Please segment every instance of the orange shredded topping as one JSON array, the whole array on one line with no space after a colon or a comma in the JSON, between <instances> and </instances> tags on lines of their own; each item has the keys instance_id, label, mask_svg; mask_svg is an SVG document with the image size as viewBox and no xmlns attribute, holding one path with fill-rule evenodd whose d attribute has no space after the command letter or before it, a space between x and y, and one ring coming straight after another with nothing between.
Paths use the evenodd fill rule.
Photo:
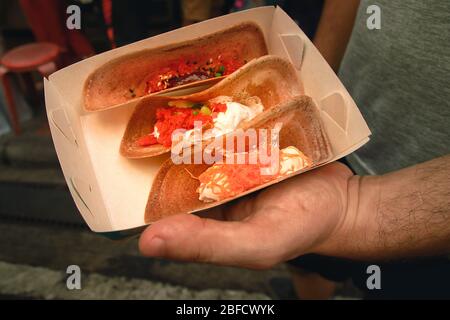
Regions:
<instances>
[{"instance_id":1,"label":"orange shredded topping","mask_svg":"<svg viewBox=\"0 0 450 320\"><path fill-rule=\"evenodd\" d=\"M184 169L188 174L190 177L196 180L199 180L199 178L194 176L188 169L184 168Z\"/></svg>"},{"instance_id":2,"label":"orange shredded topping","mask_svg":"<svg viewBox=\"0 0 450 320\"><path fill-rule=\"evenodd\" d=\"M237 154L232 155L235 157L234 164L215 164L202 173L198 178L192 177L199 180L200 184L197 190L198 193L202 193L208 188L212 193L216 195L219 201L228 198L232 197L272 180L284 175L294 172L290 170L281 173L281 164L290 159L301 160L300 169L311 166L313 161L299 150L294 148L297 152L293 154L284 149L280 153L280 161L278 171L270 175L265 174L261 174L262 169L271 165L263 165L259 162L255 164L249 164L250 155L246 152L244 164L237 164Z\"/></svg>"},{"instance_id":3,"label":"orange shredded topping","mask_svg":"<svg viewBox=\"0 0 450 320\"><path fill-rule=\"evenodd\" d=\"M200 186L198 191L201 192L201 189L208 187L212 190L212 192L218 196L219 200L229 198L276 178L276 175L261 175L261 169L264 166L259 163L255 164L244 163L246 164L216 164L210 167L199 176Z\"/></svg>"}]
</instances>

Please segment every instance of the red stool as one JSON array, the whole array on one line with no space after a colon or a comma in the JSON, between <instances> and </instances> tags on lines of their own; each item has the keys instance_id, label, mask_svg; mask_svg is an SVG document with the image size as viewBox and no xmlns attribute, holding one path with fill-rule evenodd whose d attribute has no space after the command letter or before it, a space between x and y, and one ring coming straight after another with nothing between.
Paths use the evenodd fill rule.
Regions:
<instances>
[{"instance_id":1,"label":"red stool","mask_svg":"<svg viewBox=\"0 0 450 320\"><path fill-rule=\"evenodd\" d=\"M57 70L57 64L60 52L59 47L51 43L39 42L41 43L35 43L23 45L13 49L4 54L0 61L0 75L8 107L12 127L16 135L19 134L21 130L16 107L11 86L10 73L16 73L21 74L29 90L36 96L34 85L31 75L31 71L38 71L43 77L47 77L52 73Z\"/></svg>"}]
</instances>

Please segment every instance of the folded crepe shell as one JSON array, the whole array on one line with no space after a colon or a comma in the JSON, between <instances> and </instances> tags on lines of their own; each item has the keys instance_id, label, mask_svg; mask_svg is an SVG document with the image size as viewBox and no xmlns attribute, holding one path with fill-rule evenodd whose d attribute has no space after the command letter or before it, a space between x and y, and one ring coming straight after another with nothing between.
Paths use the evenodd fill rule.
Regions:
<instances>
[{"instance_id":1,"label":"folded crepe shell","mask_svg":"<svg viewBox=\"0 0 450 320\"><path fill-rule=\"evenodd\" d=\"M327 162L332 158L332 154L329 142L322 123L319 111L310 97L300 96L282 105L276 106L250 123L248 127L258 128L272 128L276 123L281 122L282 126L280 133L280 149L290 146L296 147L312 160L312 166L289 175L281 177L247 191L235 197L221 201L206 203L199 200L199 196L196 191L200 182L193 177L197 177L210 166L206 164L183 164L175 165L170 158L163 163L154 180L145 210L145 222L150 223L171 215L198 211L216 206L263 188Z\"/></svg>"},{"instance_id":2,"label":"folded crepe shell","mask_svg":"<svg viewBox=\"0 0 450 320\"><path fill-rule=\"evenodd\" d=\"M120 147L120 153L127 158L140 158L156 156L170 151L171 149L158 144L144 147L137 144L137 140L141 137L152 132L156 121L156 109L165 105L172 100L184 100L196 102L206 101L221 96L231 96L234 101L244 103L251 97L259 97L266 111L275 106L286 102L296 96L302 94L303 90L292 65L284 59L274 56L264 56L249 63L219 83L208 89L197 93L180 97L164 97L154 96L144 98L136 107L127 125Z\"/></svg>"},{"instance_id":3,"label":"folded crepe shell","mask_svg":"<svg viewBox=\"0 0 450 320\"><path fill-rule=\"evenodd\" d=\"M239 60L244 63L267 54L267 50L263 34L258 26L251 22L245 22L203 37L152 49L147 49L122 56L106 63L97 69L87 78L84 88L84 108L88 111L97 111L119 106L130 101L138 100L149 95L145 91L145 81L150 74L157 74L175 60L185 57L198 56L200 51L202 56L216 57L231 50L235 50ZM160 94L168 91L196 85L217 82L223 77L197 81L152 93L151 95Z\"/></svg>"}]
</instances>

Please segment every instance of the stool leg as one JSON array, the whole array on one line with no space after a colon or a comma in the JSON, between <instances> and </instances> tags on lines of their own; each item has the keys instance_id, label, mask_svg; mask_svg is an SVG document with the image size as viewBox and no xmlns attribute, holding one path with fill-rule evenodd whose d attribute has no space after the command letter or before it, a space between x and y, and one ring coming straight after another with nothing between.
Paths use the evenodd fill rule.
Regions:
<instances>
[{"instance_id":1,"label":"stool leg","mask_svg":"<svg viewBox=\"0 0 450 320\"><path fill-rule=\"evenodd\" d=\"M50 75L57 70L57 66L55 62L49 62L49 63L42 65L38 67L38 70L41 75L46 78Z\"/></svg>"},{"instance_id":2,"label":"stool leg","mask_svg":"<svg viewBox=\"0 0 450 320\"><path fill-rule=\"evenodd\" d=\"M25 84L28 95L29 95L30 101L32 104L32 109L35 114L40 104L38 93L31 72L27 72L22 74L23 79Z\"/></svg>"},{"instance_id":3,"label":"stool leg","mask_svg":"<svg viewBox=\"0 0 450 320\"><path fill-rule=\"evenodd\" d=\"M16 135L20 134L21 130L19 120L17 113L17 110L13 95L10 79L8 77L8 70L2 66L0 66L0 75L6 99L9 112L11 125Z\"/></svg>"}]
</instances>

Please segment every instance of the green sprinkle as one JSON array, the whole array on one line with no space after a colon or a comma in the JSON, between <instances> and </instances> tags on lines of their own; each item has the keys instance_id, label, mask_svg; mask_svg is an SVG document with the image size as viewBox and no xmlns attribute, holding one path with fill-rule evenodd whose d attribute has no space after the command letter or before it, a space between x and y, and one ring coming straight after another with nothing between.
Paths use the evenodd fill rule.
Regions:
<instances>
[{"instance_id":1,"label":"green sprinkle","mask_svg":"<svg viewBox=\"0 0 450 320\"><path fill-rule=\"evenodd\" d=\"M215 77L221 77L222 75L222 73L215 73Z\"/></svg>"},{"instance_id":2,"label":"green sprinkle","mask_svg":"<svg viewBox=\"0 0 450 320\"><path fill-rule=\"evenodd\" d=\"M225 71L225 67L222 65L221 65L218 70L218 73L222 73L222 75Z\"/></svg>"},{"instance_id":3,"label":"green sprinkle","mask_svg":"<svg viewBox=\"0 0 450 320\"><path fill-rule=\"evenodd\" d=\"M193 112L194 117L195 116L199 114L199 112L200 111L196 110L194 111Z\"/></svg>"},{"instance_id":4,"label":"green sprinkle","mask_svg":"<svg viewBox=\"0 0 450 320\"><path fill-rule=\"evenodd\" d=\"M212 113L210 109L206 106L204 106L200 109L200 113L202 113L204 115L211 115Z\"/></svg>"}]
</instances>

